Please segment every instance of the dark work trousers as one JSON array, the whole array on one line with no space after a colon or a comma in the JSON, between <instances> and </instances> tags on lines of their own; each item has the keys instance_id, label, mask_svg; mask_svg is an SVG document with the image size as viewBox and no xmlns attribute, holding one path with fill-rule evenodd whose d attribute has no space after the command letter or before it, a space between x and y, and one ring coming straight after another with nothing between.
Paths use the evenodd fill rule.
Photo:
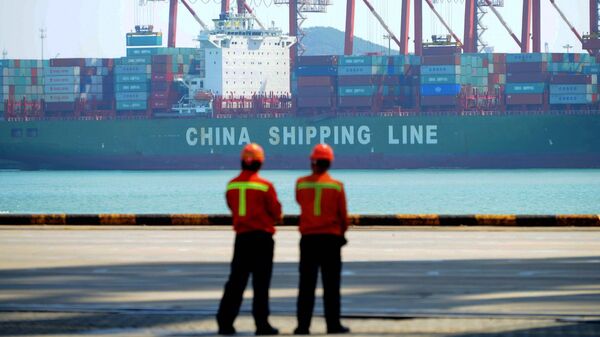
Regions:
<instances>
[{"instance_id":1,"label":"dark work trousers","mask_svg":"<svg viewBox=\"0 0 600 337\"><path fill-rule=\"evenodd\" d=\"M339 235L319 234L313 235L303 235L300 242L300 264L299 268L300 276L297 310L298 328L307 329L310 327L313 311L315 299L315 291L319 267L321 270L323 289L324 310L325 314L326 322L328 328L335 328L340 326L340 286L342 262L341 261L341 248L345 243L345 239Z\"/></svg>"},{"instance_id":2,"label":"dark work trousers","mask_svg":"<svg viewBox=\"0 0 600 337\"><path fill-rule=\"evenodd\" d=\"M234 255L231 264L230 276L225 286L223 297L220 304L217 316L217 321L220 327L228 327L232 325L239 312L244 292L251 272L254 294L252 311L257 328L268 326L269 306L269 290L272 273L273 261L274 241L270 233L259 231L245 233L238 234L235 239Z\"/></svg>"}]
</instances>

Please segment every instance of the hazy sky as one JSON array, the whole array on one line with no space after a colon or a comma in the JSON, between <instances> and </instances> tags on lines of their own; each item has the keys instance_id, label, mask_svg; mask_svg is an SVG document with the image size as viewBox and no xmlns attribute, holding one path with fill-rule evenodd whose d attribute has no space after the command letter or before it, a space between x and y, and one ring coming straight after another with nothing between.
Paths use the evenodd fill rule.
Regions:
<instances>
[{"instance_id":1,"label":"hazy sky","mask_svg":"<svg viewBox=\"0 0 600 337\"><path fill-rule=\"evenodd\" d=\"M46 57L116 57L125 55L125 34L130 31L136 23L152 23L165 34L163 43L167 44L168 3L161 2L142 10L137 9L140 0L0 0L0 51L7 50L7 58L41 58L39 28L43 27L47 29L44 51ZM542 51L547 41L550 51L564 52L566 43L575 47L571 51L581 51L581 45L560 18L548 0L542 0ZM356 0L356 21L355 35L387 46L387 40L383 39L384 31L368 11L362 0ZM483 21L489 28L483 38L499 52L517 52L518 48L493 14L489 13ZM273 0L248 0L262 21L269 25L273 22L287 33L288 29L287 6L273 5ZM346 0L332 0L333 4L325 14L310 13L304 26L330 26L344 30ZM589 32L589 0L555 0L580 33ZM198 34L199 26L180 3L178 26L178 47L195 47L194 37ZM435 5L461 37L463 30L464 0L437 0L442 4ZM370 0L396 35L400 33L400 0ZM520 37L520 28L522 0L505 0L505 7L499 10L515 33ZM219 0L191 0L196 11L205 22L211 24L211 19L216 17L220 10ZM424 36L429 37L432 33L441 34L446 32L424 2ZM142 16L149 18L141 20Z\"/></svg>"}]
</instances>

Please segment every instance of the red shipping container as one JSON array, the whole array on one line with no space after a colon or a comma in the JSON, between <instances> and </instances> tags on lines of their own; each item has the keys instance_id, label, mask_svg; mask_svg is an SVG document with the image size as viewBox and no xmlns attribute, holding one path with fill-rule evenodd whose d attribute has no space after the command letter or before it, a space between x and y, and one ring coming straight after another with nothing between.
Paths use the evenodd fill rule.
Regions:
<instances>
[{"instance_id":1,"label":"red shipping container","mask_svg":"<svg viewBox=\"0 0 600 337\"><path fill-rule=\"evenodd\" d=\"M383 82L382 76L364 75L351 75L347 76L338 76L338 86L352 86L371 85L379 82L377 81Z\"/></svg>"},{"instance_id":2,"label":"red shipping container","mask_svg":"<svg viewBox=\"0 0 600 337\"><path fill-rule=\"evenodd\" d=\"M32 77L37 76L38 70L37 72L37 68L31 68L31 75Z\"/></svg>"},{"instance_id":3,"label":"red shipping container","mask_svg":"<svg viewBox=\"0 0 600 337\"><path fill-rule=\"evenodd\" d=\"M64 59L51 59L50 62L50 66L53 67L84 67L85 65L85 59L77 58L66 58Z\"/></svg>"},{"instance_id":4,"label":"red shipping container","mask_svg":"<svg viewBox=\"0 0 600 337\"><path fill-rule=\"evenodd\" d=\"M152 100L169 100L173 94L173 92L169 90L170 91L158 92L152 92L150 96Z\"/></svg>"},{"instance_id":5,"label":"red shipping container","mask_svg":"<svg viewBox=\"0 0 600 337\"><path fill-rule=\"evenodd\" d=\"M166 64L162 64L158 63L159 64L152 64L151 69L152 69L152 73L166 73L171 72L171 66Z\"/></svg>"},{"instance_id":6,"label":"red shipping container","mask_svg":"<svg viewBox=\"0 0 600 337\"><path fill-rule=\"evenodd\" d=\"M484 67L488 67L489 66L489 62L488 58L484 58L482 62L482 66Z\"/></svg>"},{"instance_id":7,"label":"red shipping container","mask_svg":"<svg viewBox=\"0 0 600 337\"><path fill-rule=\"evenodd\" d=\"M152 76L152 81L156 81L171 82L173 81L174 77L172 73L153 73Z\"/></svg>"},{"instance_id":8,"label":"red shipping container","mask_svg":"<svg viewBox=\"0 0 600 337\"><path fill-rule=\"evenodd\" d=\"M14 60L14 67L16 68L20 68L20 60Z\"/></svg>"},{"instance_id":9,"label":"red shipping container","mask_svg":"<svg viewBox=\"0 0 600 337\"><path fill-rule=\"evenodd\" d=\"M550 80L550 84L593 84L592 77L591 75L575 74L557 74L552 76Z\"/></svg>"},{"instance_id":10,"label":"red shipping container","mask_svg":"<svg viewBox=\"0 0 600 337\"><path fill-rule=\"evenodd\" d=\"M539 105L543 104L544 96L543 94L512 94L510 95L506 95L506 105Z\"/></svg>"},{"instance_id":11,"label":"red shipping container","mask_svg":"<svg viewBox=\"0 0 600 337\"><path fill-rule=\"evenodd\" d=\"M334 82L334 77L324 76L302 76L304 77L299 77L297 78L297 82L299 87L306 86L332 86Z\"/></svg>"},{"instance_id":12,"label":"red shipping container","mask_svg":"<svg viewBox=\"0 0 600 337\"><path fill-rule=\"evenodd\" d=\"M506 62L506 54L504 53L496 53L498 54L493 54L493 62L495 65L498 64L505 64Z\"/></svg>"},{"instance_id":13,"label":"red shipping container","mask_svg":"<svg viewBox=\"0 0 600 337\"><path fill-rule=\"evenodd\" d=\"M172 66L172 56L170 55L153 55L152 58L152 64L171 64Z\"/></svg>"},{"instance_id":14,"label":"red shipping container","mask_svg":"<svg viewBox=\"0 0 600 337\"><path fill-rule=\"evenodd\" d=\"M303 56L298 58L297 66L317 66L321 65L326 66L336 66L338 63L338 57L333 55L329 55L325 56Z\"/></svg>"},{"instance_id":15,"label":"red shipping container","mask_svg":"<svg viewBox=\"0 0 600 337\"><path fill-rule=\"evenodd\" d=\"M449 55L460 54L461 52L461 48L457 46L438 46L434 47L424 47L423 50L423 56L427 57L428 56L434 56Z\"/></svg>"},{"instance_id":16,"label":"red shipping container","mask_svg":"<svg viewBox=\"0 0 600 337\"><path fill-rule=\"evenodd\" d=\"M170 107L168 100L152 100L151 103L151 108L154 109L169 109Z\"/></svg>"},{"instance_id":17,"label":"red shipping container","mask_svg":"<svg viewBox=\"0 0 600 337\"><path fill-rule=\"evenodd\" d=\"M423 65L460 65L460 55L441 55L437 56L424 56L423 59Z\"/></svg>"},{"instance_id":18,"label":"red shipping container","mask_svg":"<svg viewBox=\"0 0 600 337\"><path fill-rule=\"evenodd\" d=\"M563 54L561 53L552 53L551 56L552 62L563 62Z\"/></svg>"},{"instance_id":19,"label":"red shipping container","mask_svg":"<svg viewBox=\"0 0 600 337\"><path fill-rule=\"evenodd\" d=\"M372 96L341 96L339 97L338 98L338 103L340 107L363 107L370 106L373 104L373 100Z\"/></svg>"},{"instance_id":20,"label":"red shipping container","mask_svg":"<svg viewBox=\"0 0 600 337\"><path fill-rule=\"evenodd\" d=\"M316 86L310 87L307 86L303 87L299 87L298 89L297 96L300 97L313 97L330 96L335 93L334 92L334 88L330 86Z\"/></svg>"},{"instance_id":21,"label":"red shipping container","mask_svg":"<svg viewBox=\"0 0 600 337\"><path fill-rule=\"evenodd\" d=\"M498 74L502 74L506 73L506 64L504 63L494 63L493 66L493 73Z\"/></svg>"},{"instance_id":22,"label":"red shipping container","mask_svg":"<svg viewBox=\"0 0 600 337\"><path fill-rule=\"evenodd\" d=\"M165 92L169 91L171 83L170 82L160 81L153 81L151 84L151 91L154 92Z\"/></svg>"},{"instance_id":23,"label":"red shipping container","mask_svg":"<svg viewBox=\"0 0 600 337\"><path fill-rule=\"evenodd\" d=\"M75 110L75 103L69 102L54 102L50 103L45 103L45 110L49 112L53 112L64 111L71 112Z\"/></svg>"},{"instance_id":24,"label":"red shipping container","mask_svg":"<svg viewBox=\"0 0 600 337\"><path fill-rule=\"evenodd\" d=\"M518 63L507 63L507 73L524 73L547 72L547 62L520 62Z\"/></svg>"},{"instance_id":25,"label":"red shipping container","mask_svg":"<svg viewBox=\"0 0 600 337\"><path fill-rule=\"evenodd\" d=\"M421 106L454 106L458 104L458 98L453 96L422 96L421 99Z\"/></svg>"},{"instance_id":26,"label":"red shipping container","mask_svg":"<svg viewBox=\"0 0 600 337\"><path fill-rule=\"evenodd\" d=\"M546 73L536 72L534 73L508 73L506 77L506 83L533 83L546 82L548 74Z\"/></svg>"},{"instance_id":27,"label":"red shipping container","mask_svg":"<svg viewBox=\"0 0 600 337\"><path fill-rule=\"evenodd\" d=\"M325 107L331 107L332 105L332 97L298 97L297 102L298 108Z\"/></svg>"}]
</instances>

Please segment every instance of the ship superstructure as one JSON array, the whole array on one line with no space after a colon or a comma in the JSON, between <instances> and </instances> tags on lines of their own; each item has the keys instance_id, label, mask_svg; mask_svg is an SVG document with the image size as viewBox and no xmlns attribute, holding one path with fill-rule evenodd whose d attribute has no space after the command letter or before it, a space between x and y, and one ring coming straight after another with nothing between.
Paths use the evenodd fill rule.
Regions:
<instances>
[{"instance_id":1,"label":"ship superstructure","mask_svg":"<svg viewBox=\"0 0 600 337\"><path fill-rule=\"evenodd\" d=\"M205 76L198 79L202 82L200 87L216 95L227 97L251 97L255 95L274 95L279 96L290 95L290 48L295 42L295 38L283 34L281 30L274 27L266 29L256 26L253 17L245 12L240 14L225 14L214 20L215 29L210 31L202 31L199 36L200 46L200 53L204 55L205 67L201 72Z\"/></svg>"}]
</instances>

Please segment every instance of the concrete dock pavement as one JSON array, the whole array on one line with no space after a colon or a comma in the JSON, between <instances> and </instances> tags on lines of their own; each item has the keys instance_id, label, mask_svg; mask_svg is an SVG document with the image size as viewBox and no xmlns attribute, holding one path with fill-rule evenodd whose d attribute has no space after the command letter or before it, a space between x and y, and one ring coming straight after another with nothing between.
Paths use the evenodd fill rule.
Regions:
<instances>
[{"instance_id":1,"label":"concrete dock pavement","mask_svg":"<svg viewBox=\"0 0 600 337\"><path fill-rule=\"evenodd\" d=\"M343 313L355 336L549 336L600 336L600 230L592 228L361 228L348 232L349 244L343 251ZM202 336L215 334L214 315L228 274L234 235L230 228L146 227L97 228L93 227L5 227L0 231L0 335L113 335ZM272 321L285 335L293 331L298 277L298 234L294 228L281 228L276 235L275 262L271 293ZM252 292L248 287L240 319L235 324L241 335L252 335L254 331L250 310ZM311 331L317 335L325 331L322 318L318 316ZM323 314L320 298L315 307L317 315Z\"/></svg>"}]
</instances>

